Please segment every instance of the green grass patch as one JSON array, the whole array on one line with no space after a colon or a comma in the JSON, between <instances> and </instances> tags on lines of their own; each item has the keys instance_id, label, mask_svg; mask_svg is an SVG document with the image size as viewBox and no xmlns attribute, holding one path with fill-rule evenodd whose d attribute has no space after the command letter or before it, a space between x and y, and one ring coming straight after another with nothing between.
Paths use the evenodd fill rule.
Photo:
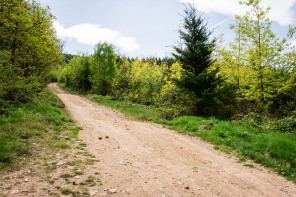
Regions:
<instances>
[{"instance_id":1,"label":"green grass patch","mask_svg":"<svg viewBox=\"0 0 296 197\"><path fill-rule=\"evenodd\" d=\"M222 121L211 118L208 119L199 117L184 116L169 122L164 122L169 128L177 130L184 133L184 132L194 136L198 136L205 140L206 140L215 144L214 148L220 150L229 154L234 150L240 153L239 162L245 161L245 157L253 160L257 163L260 163L270 168L287 177L287 179L296 182L296 138L295 134L287 133L283 133L263 132L251 126L236 122Z\"/></svg>"},{"instance_id":2,"label":"green grass patch","mask_svg":"<svg viewBox=\"0 0 296 197\"><path fill-rule=\"evenodd\" d=\"M19 157L29 156L36 143L42 143L49 140L51 144L60 144L57 146L66 147L57 141L61 131L67 130L68 127L75 128L75 132L69 131L72 136L76 136L76 133L79 129L73 124L73 120L64 112L59 107L64 107L63 103L58 98L58 97L48 91L43 91L35 98L34 98L32 103L20 103L16 105L9 111L5 114L0 116L0 170L1 170L17 161ZM47 140L48 136L52 136L53 137Z\"/></svg>"},{"instance_id":3,"label":"green grass patch","mask_svg":"<svg viewBox=\"0 0 296 197\"><path fill-rule=\"evenodd\" d=\"M92 187L98 184L96 183L99 183L99 185L103 185L102 184L100 179L93 176L89 176L85 181L80 183L80 185L87 185Z\"/></svg>"},{"instance_id":4,"label":"green grass patch","mask_svg":"<svg viewBox=\"0 0 296 197\"><path fill-rule=\"evenodd\" d=\"M244 164L244 166L252 168L254 168L256 167L252 164Z\"/></svg>"},{"instance_id":5,"label":"green grass patch","mask_svg":"<svg viewBox=\"0 0 296 197\"><path fill-rule=\"evenodd\" d=\"M70 144L69 146L68 142L64 141L61 140L61 141L56 142L54 145L55 148L66 149L70 148Z\"/></svg>"},{"instance_id":6,"label":"green grass patch","mask_svg":"<svg viewBox=\"0 0 296 197\"><path fill-rule=\"evenodd\" d=\"M154 121L158 120L162 118L157 108L153 106L147 106L138 104L134 104L130 102L122 101L118 101L114 100L110 97L98 96L94 96L96 97L91 98L91 100L97 103L111 108L116 109L130 117L134 118L138 120Z\"/></svg>"},{"instance_id":7,"label":"green grass patch","mask_svg":"<svg viewBox=\"0 0 296 197\"><path fill-rule=\"evenodd\" d=\"M61 189L61 193L64 195L72 195L76 192L71 191L73 190L67 189Z\"/></svg>"},{"instance_id":8,"label":"green grass patch","mask_svg":"<svg viewBox=\"0 0 296 197\"><path fill-rule=\"evenodd\" d=\"M77 175L83 175L83 172L81 171L75 171L74 174Z\"/></svg>"},{"instance_id":9,"label":"green grass patch","mask_svg":"<svg viewBox=\"0 0 296 197\"><path fill-rule=\"evenodd\" d=\"M72 88L65 85L67 84L63 83L57 83L57 85L66 91L72 94L74 94L85 95L86 93L82 91L75 90Z\"/></svg>"},{"instance_id":10,"label":"green grass patch","mask_svg":"<svg viewBox=\"0 0 296 197\"><path fill-rule=\"evenodd\" d=\"M95 162L99 162L99 160L91 159L87 159L85 162L86 165L94 165Z\"/></svg>"},{"instance_id":11,"label":"green grass patch","mask_svg":"<svg viewBox=\"0 0 296 197\"><path fill-rule=\"evenodd\" d=\"M191 134L193 134L192 132L197 132L205 130L210 130L214 127L213 126L219 121L213 118L208 119L201 117L187 116L183 116L185 117L180 117L175 119L171 121L164 121L163 124L167 125L172 129L177 130L183 133L186 132L191 132Z\"/></svg>"},{"instance_id":12,"label":"green grass patch","mask_svg":"<svg viewBox=\"0 0 296 197\"><path fill-rule=\"evenodd\" d=\"M63 174L59 177L62 178L72 178L73 176L73 175L66 173L67 174Z\"/></svg>"}]
</instances>

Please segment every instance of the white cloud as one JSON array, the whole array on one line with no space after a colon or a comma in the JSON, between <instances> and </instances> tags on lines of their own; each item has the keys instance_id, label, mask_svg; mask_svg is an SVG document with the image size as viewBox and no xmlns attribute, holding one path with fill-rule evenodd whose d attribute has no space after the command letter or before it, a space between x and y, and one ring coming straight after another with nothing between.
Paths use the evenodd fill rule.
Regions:
<instances>
[{"instance_id":1,"label":"white cloud","mask_svg":"<svg viewBox=\"0 0 296 197\"><path fill-rule=\"evenodd\" d=\"M246 6L239 5L238 0L178 0L184 3L194 3L197 7L200 10L207 13L217 13L225 15L233 16L236 14L243 14L247 10ZM292 10L294 4L295 5L296 4L296 0L262 0L262 5L265 7L270 6L271 10L269 14L269 18L273 21L275 21L282 25L289 25L294 23L295 21L295 11Z\"/></svg>"},{"instance_id":2,"label":"white cloud","mask_svg":"<svg viewBox=\"0 0 296 197\"><path fill-rule=\"evenodd\" d=\"M77 25L67 28L57 22L54 22L54 26L56 29L58 37L65 38L75 39L77 42L88 45L94 45L100 42L104 42L105 41L111 43L113 43L118 46L124 51L127 52L131 52L136 50L140 48L140 45L136 42L135 38L121 36L120 32L101 27L100 25L90 24L83 24Z\"/></svg>"},{"instance_id":3,"label":"white cloud","mask_svg":"<svg viewBox=\"0 0 296 197\"><path fill-rule=\"evenodd\" d=\"M121 48L125 48L125 51L129 52L134 51L140 48L140 45L136 43L135 38L129 37L122 37L117 40L117 45Z\"/></svg>"}]
</instances>

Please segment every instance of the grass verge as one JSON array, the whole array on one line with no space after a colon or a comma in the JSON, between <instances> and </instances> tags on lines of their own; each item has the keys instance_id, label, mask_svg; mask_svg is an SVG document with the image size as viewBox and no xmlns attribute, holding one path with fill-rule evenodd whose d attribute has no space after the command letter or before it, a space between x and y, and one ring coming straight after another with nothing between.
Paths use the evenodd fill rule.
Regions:
<instances>
[{"instance_id":1,"label":"grass verge","mask_svg":"<svg viewBox=\"0 0 296 197\"><path fill-rule=\"evenodd\" d=\"M212 118L205 118L199 117L185 116L173 120L171 121L162 123L168 126L168 127L193 136L198 136L205 140L215 144L215 148L227 153L231 153L235 151L239 159L239 162L245 162L247 158L252 159L255 163L259 163L271 168L288 179L296 183L296 138L295 134L289 133L283 133L263 132L251 126L236 122L222 121ZM244 164L248 166L250 165Z\"/></svg>"},{"instance_id":2,"label":"grass verge","mask_svg":"<svg viewBox=\"0 0 296 197\"><path fill-rule=\"evenodd\" d=\"M96 97L91 97L91 100L97 103L111 108L116 109L125 114L129 116L138 120L154 121L162 119L156 107L152 106L148 106L136 104L134 104L130 102L116 101L114 100L110 97L98 96L94 96Z\"/></svg>"},{"instance_id":3,"label":"grass verge","mask_svg":"<svg viewBox=\"0 0 296 197\"><path fill-rule=\"evenodd\" d=\"M67 148L67 141L60 137L61 132L67 130L65 134L69 138L77 136L80 129L74 125L73 120L64 112L61 109L64 105L56 96L48 91L44 91L38 95L33 103L21 103L16 105L8 112L0 117L0 170L2 170L6 167L16 164L32 154L34 149L38 148L38 144L44 143L53 148L60 148L62 143L62 148Z\"/></svg>"},{"instance_id":4,"label":"grass verge","mask_svg":"<svg viewBox=\"0 0 296 197\"><path fill-rule=\"evenodd\" d=\"M238 162L243 163L247 161L246 159L252 159L254 162L263 164L265 166L269 167L275 171L296 183L296 135L292 133L263 132L251 126L237 122L222 121L214 118L208 118L188 116L177 118L171 121L164 120L159 114L157 107L150 107L119 101L111 100L113 98L94 95L85 96L93 101L111 108L116 109L124 113L137 119L152 121L163 125L168 128L193 136L197 136L216 145L213 147L229 154L234 153L239 158ZM244 164L245 166L254 167L253 164ZM70 91L73 93L79 93L72 90Z\"/></svg>"}]
</instances>

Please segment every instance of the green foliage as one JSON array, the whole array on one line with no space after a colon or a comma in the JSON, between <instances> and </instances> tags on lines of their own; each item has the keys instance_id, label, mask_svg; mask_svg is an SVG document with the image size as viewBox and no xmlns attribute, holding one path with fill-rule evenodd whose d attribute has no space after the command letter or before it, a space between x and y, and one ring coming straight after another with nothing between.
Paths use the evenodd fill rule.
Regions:
<instances>
[{"instance_id":1,"label":"green foliage","mask_svg":"<svg viewBox=\"0 0 296 197\"><path fill-rule=\"evenodd\" d=\"M0 22L1 24L0 29L1 51L9 53L9 57L10 63L22 71L21 75L26 77L31 76L36 76L44 80L50 69L60 58L59 52L60 52L59 40L56 38L54 29L52 27L52 21L55 17L49 12L49 8L43 8L40 4L35 1L15 0L11 1L5 0L2 3L0 14Z\"/></svg>"},{"instance_id":2,"label":"green foliage","mask_svg":"<svg viewBox=\"0 0 296 197\"><path fill-rule=\"evenodd\" d=\"M268 129L274 132L291 133L292 133L296 134L296 117L295 110L293 114L289 116L281 119L270 122L267 126Z\"/></svg>"},{"instance_id":3,"label":"green foliage","mask_svg":"<svg viewBox=\"0 0 296 197\"><path fill-rule=\"evenodd\" d=\"M180 46L173 47L174 51L173 56L180 62L183 69L182 75L180 79L176 79L177 85L190 91L194 92L197 99L196 108L201 108L205 105L204 101L206 101L208 96L213 94L216 87L222 82L220 78L216 76L218 69L212 67L214 61L212 55L215 46L216 40L210 40L211 31L208 31L206 24L203 18L197 14L197 9L189 4L184 11L185 15L183 18L184 22L182 26L184 28L179 30L179 37L181 41Z\"/></svg>"},{"instance_id":4,"label":"green foliage","mask_svg":"<svg viewBox=\"0 0 296 197\"><path fill-rule=\"evenodd\" d=\"M71 57L65 56L66 60L64 60L62 64L56 66L53 78L57 78L58 81L62 83L66 83L66 86L71 87L82 92L86 92L91 91L101 95L111 94L117 69L116 68L116 59L117 57L114 51L114 45L104 42L96 45L95 51L92 56L88 56L84 54Z\"/></svg>"},{"instance_id":5,"label":"green foliage","mask_svg":"<svg viewBox=\"0 0 296 197\"><path fill-rule=\"evenodd\" d=\"M154 62L146 62L140 61L136 59L136 60L131 63L131 69L128 81L129 81L128 86L128 90L124 99L132 101L150 105L151 104L156 104L160 90L163 83L164 76L167 69L167 65L165 64L159 66Z\"/></svg>"},{"instance_id":6,"label":"green foliage","mask_svg":"<svg viewBox=\"0 0 296 197\"><path fill-rule=\"evenodd\" d=\"M113 45L105 42L103 43L98 43L96 46L92 62L90 67L90 71L91 73L89 77L91 84L92 82L92 87L95 92L102 95L106 95L111 93L111 90L113 82L116 72L116 57Z\"/></svg>"},{"instance_id":7,"label":"green foliage","mask_svg":"<svg viewBox=\"0 0 296 197\"><path fill-rule=\"evenodd\" d=\"M243 15L237 15L235 24L230 26L236 35L233 42L230 43L228 47L222 48L218 50L218 60L216 65L220 67L220 74L224 76L227 81L234 84L237 89L236 93L237 101L237 113L247 113L251 112L262 113L270 113L276 117L287 116L295 107L295 76L294 72L295 66L292 61L296 59L294 48L290 46L289 41L295 36L296 28L290 27L286 37L279 39L271 29L272 21L269 20L267 16L271 8L263 8L260 4L261 0L251 1L242 1L242 3L252 8Z\"/></svg>"},{"instance_id":8,"label":"green foliage","mask_svg":"<svg viewBox=\"0 0 296 197\"><path fill-rule=\"evenodd\" d=\"M15 0L1 0L0 19L0 97L0 113L2 113L10 106L18 102L27 102L44 87L53 65L59 61L60 57L60 48L59 41L56 37L54 29L52 27L52 21L55 17L49 12L49 8L43 8L40 4L35 1Z\"/></svg>"},{"instance_id":9,"label":"green foliage","mask_svg":"<svg viewBox=\"0 0 296 197\"><path fill-rule=\"evenodd\" d=\"M123 58L119 57L117 57L117 71L114 79L113 90L113 94L115 98L120 100L124 100L128 93L129 89L129 83L132 76L132 62L124 57Z\"/></svg>"},{"instance_id":10,"label":"green foliage","mask_svg":"<svg viewBox=\"0 0 296 197\"><path fill-rule=\"evenodd\" d=\"M1 74L0 79L0 114L8 110L12 105L17 103L20 102L27 102L31 101L33 97L32 95L36 95L41 89L41 85L39 81L35 78L33 77L23 77L18 75L19 69L13 68L13 66L5 66L5 67L0 65L0 70Z\"/></svg>"},{"instance_id":11,"label":"green foliage","mask_svg":"<svg viewBox=\"0 0 296 197\"><path fill-rule=\"evenodd\" d=\"M267 17L270 8L264 9L260 6L260 1L244 1L251 9L243 15L237 16L235 24L230 26L236 35L233 42L229 43L228 47L216 47L216 40L209 40L212 32L208 30L204 19L197 14L197 10L193 6L186 7L185 12L183 27L179 32L181 42L180 46L174 46L176 63L169 57L168 61L153 57L138 59L121 57L115 54L113 44L100 43L96 46L94 55L90 56L85 55L72 57L67 56L67 61L57 67L56 75L59 82L66 83L65 89L70 87L83 93L94 93L109 96L107 97L94 97L98 102L113 106L117 99L126 105L120 106L121 110L134 111L132 102L137 103L148 112L152 108L157 108L159 116L168 120L183 116L196 114L223 119L244 117L242 121L262 131L266 128L283 132L293 132L293 117L283 118L296 108L296 97L295 50L289 45L289 41L295 34L296 28L290 28L285 38L279 39L271 30L271 22ZM144 111L134 113L143 113L143 119L152 119ZM280 117L282 120L265 125L269 121ZM2 88L0 94L4 94L6 90ZM2 61L7 61L4 57Z\"/></svg>"},{"instance_id":12,"label":"green foliage","mask_svg":"<svg viewBox=\"0 0 296 197\"><path fill-rule=\"evenodd\" d=\"M167 74L164 79L164 83L161 88L157 105L159 108L162 115L167 119L172 119L180 116L185 115L191 114L194 108L195 104L196 97L195 97L194 93L191 92L183 88L176 85L175 80L176 79L180 79L182 75L183 70L180 64L181 63L174 63L169 69Z\"/></svg>"},{"instance_id":13,"label":"green foliage","mask_svg":"<svg viewBox=\"0 0 296 197\"><path fill-rule=\"evenodd\" d=\"M242 122L256 128L261 128L262 124L263 126L263 120L264 122L263 116L257 113L251 112L249 113L242 118Z\"/></svg>"},{"instance_id":14,"label":"green foliage","mask_svg":"<svg viewBox=\"0 0 296 197\"><path fill-rule=\"evenodd\" d=\"M75 55L64 53L63 52L63 57L62 62L65 62L67 65L70 61L71 60L75 57Z\"/></svg>"},{"instance_id":15,"label":"green foliage","mask_svg":"<svg viewBox=\"0 0 296 197\"><path fill-rule=\"evenodd\" d=\"M168 69L166 63L159 64L154 60L149 61L145 60L140 61L138 58L133 61L129 61L125 58L122 58L120 62L118 63L118 67L113 86L113 94L116 99L133 101L138 103L150 105L154 105L158 102L160 90L164 82L164 78Z\"/></svg>"},{"instance_id":16,"label":"green foliage","mask_svg":"<svg viewBox=\"0 0 296 197\"><path fill-rule=\"evenodd\" d=\"M90 69L92 58L88 56L83 55L81 56L76 56L70 60L68 64L63 68L61 77L64 78L59 80L61 81L65 81L67 85L81 91L87 91L91 89L91 83L89 79L91 73Z\"/></svg>"}]
</instances>

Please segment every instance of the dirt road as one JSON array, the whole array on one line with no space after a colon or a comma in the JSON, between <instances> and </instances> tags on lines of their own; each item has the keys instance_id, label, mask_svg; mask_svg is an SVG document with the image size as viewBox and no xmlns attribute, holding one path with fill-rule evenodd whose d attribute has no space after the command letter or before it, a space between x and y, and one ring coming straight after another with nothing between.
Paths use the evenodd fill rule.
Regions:
<instances>
[{"instance_id":1,"label":"dirt road","mask_svg":"<svg viewBox=\"0 0 296 197\"><path fill-rule=\"evenodd\" d=\"M237 162L236 158L221 152L213 149L213 146L197 138L193 138L164 128L160 125L153 124L134 121L124 117L122 114L113 110L96 104L88 100L75 95L68 94L62 90L55 84L51 84L49 88L53 92L64 102L67 110L83 129L79 136L87 145L88 151L101 160L95 164L101 173L103 185L101 190L97 195L104 192L104 188L113 188L117 190L112 194L103 193L102 195L122 196L157 196L162 197L167 196L174 196L178 197L183 196L262 196L296 196L296 185L282 177L258 165L254 168L246 167Z\"/></svg>"}]
</instances>

